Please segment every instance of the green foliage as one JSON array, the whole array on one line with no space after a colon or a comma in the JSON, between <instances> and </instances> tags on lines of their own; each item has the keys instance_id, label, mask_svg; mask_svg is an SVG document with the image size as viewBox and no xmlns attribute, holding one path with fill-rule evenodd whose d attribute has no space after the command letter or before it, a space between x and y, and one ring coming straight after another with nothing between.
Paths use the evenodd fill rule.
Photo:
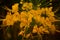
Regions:
<instances>
[{"instance_id":1,"label":"green foliage","mask_svg":"<svg viewBox=\"0 0 60 40\"><path fill-rule=\"evenodd\" d=\"M25 34L27 34L31 32L29 28L27 26L25 29Z\"/></svg>"},{"instance_id":2,"label":"green foliage","mask_svg":"<svg viewBox=\"0 0 60 40\"><path fill-rule=\"evenodd\" d=\"M34 18L32 18L32 23L31 21L30 25L32 28L36 23Z\"/></svg>"}]
</instances>

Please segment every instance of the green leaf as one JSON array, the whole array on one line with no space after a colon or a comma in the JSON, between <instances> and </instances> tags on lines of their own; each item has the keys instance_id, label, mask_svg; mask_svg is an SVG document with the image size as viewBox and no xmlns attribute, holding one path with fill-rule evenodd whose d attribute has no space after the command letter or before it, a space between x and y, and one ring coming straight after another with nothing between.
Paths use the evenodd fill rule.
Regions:
<instances>
[{"instance_id":1,"label":"green leaf","mask_svg":"<svg viewBox=\"0 0 60 40\"><path fill-rule=\"evenodd\" d=\"M18 35L18 40L22 40L22 37L24 37L20 35L19 37Z\"/></svg>"},{"instance_id":2,"label":"green leaf","mask_svg":"<svg viewBox=\"0 0 60 40\"><path fill-rule=\"evenodd\" d=\"M47 0L43 0L42 2L41 0L41 7L46 7L50 5L49 2L50 4L49 0L47 3Z\"/></svg>"},{"instance_id":3,"label":"green leaf","mask_svg":"<svg viewBox=\"0 0 60 40\"><path fill-rule=\"evenodd\" d=\"M31 21L30 26L32 26L33 27L36 23L34 18L32 18L32 23Z\"/></svg>"},{"instance_id":4,"label":"green leaf","mask_svg":"<svg viewBox=\"0 0 60 40\"><path fill-rule=\"evenodd\" d=\"M11 32L11 29L9 25L7 28L7 32Z\"/></svg>"},{"instance_id":5,"label":"green leaf","mask_svg":"<svg viewBox=\"0 0 60 40\"><path fill-rule=\"evenodd\" d=\"M31 32L29 28L27 26L25 29L25 34L27 34Z\"/></svg>"},{"instance_id":6,"label":"green leaf","mask_svg":"<svg viewBox=\"0 0 60 40\"><path fill-rule=\"evenodd\" d=\"M47 17L49 16L45 13L42 13L41 16L46 18Z\"/></svg>"}]
</instances>

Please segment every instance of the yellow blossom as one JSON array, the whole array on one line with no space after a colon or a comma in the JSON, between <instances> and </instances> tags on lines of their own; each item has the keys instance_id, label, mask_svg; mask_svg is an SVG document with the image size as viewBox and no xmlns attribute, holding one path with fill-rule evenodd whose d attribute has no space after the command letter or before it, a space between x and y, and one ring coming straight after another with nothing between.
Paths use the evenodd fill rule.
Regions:
<instances>
[{"instance_id":1,"label":"yellow blossom","mask_svg":"<svg viewBox=\"0 0 60 40\"><path fill-rule=\"evenodd\" d=\"M33 33L37 33L37 30L35 29L33 29Z\"/></svg>"},{"instance_id":2,"label":"yellow blossom","mask_svg":"<svg viewBox=\"0 0 60 40\"><path fill-rule=\"evenodd\" d=\"M34 11L33 9L29 11L32 15L35 14L35 9Z\"/></svg>"},{"instance_id":3,"label":"yellow blossom","mask_svg":"<svg viewBox=\"0 0 60 40\"><path fill-rule=\"evenodd\" d=\"M51 26L51 20L50 22L48 18L46 18L45 23L47 26Z\"/></svg>"},{"instance_id":4,"label":"yellow blossom","mask_svg":"<svg viewBox=\"0 0 60 40\"><path fill-rule=\"evenodd\" d=\"M7 19L9 18L7 18L3 20L3 24L6 25L13 25L14 24L14 20L13 22L12 18Z\"/></svg>"},{"instance_id":5,"label":"yellow blossom","mask_svg":"<svg viewBox=\"0 0 60 40\"><path fill-rule=\"evenodd\" d=\"M33 7L32 8L33 4L31 3L27 3L27 2L23 4L22 8L23 10L32 9Z\"/></svg>"},{"instance_id":6,"label":"yellow blossom","mask_svg":"<svg viewBox=\"0 0 60 40\"><path fill-rule=\"evenodd\" d=\"M52 26L49 26L51 33L54 34L56 30L55 25L50 25Z\"/></svg>"},{"instance_id":7,"label":"yellow blossom","mask_svg":"<svg viewBox=\"0 0 60 40\"><path fill-rule=\"evenodd\" d=\"M49 11L47 7L45 9L46 12Z\"/></svg>"},{"instance_id":8,"label":"yellow blossom","mask_svg":"<svg viewBox=\"0 0 60 40\"><path fill-rule=\"evenodd\" d=\"M52 12L48 13L48 16L55 16L54 13L55 12Z\"/></svg>"},{"instance_id":9,"label":"yellow blossom","mask_svg":"<svg viewBox=\"0 0 60 40\"><path fill-rule=\"evenodd\" d=\"M44 13L45 12L45 8L41 8L41 12Z\"/></svg>"},{"instance_id":10,"label":"yellow blossom","mask_svg":"<svg viewBox=\"0 0 60 40\"><path fill-rule=\"evenodd\" d=\"M24 23L20 23L20 28L22 28L26 25Z\"/></svg>"},{"instance_id":11,"label":"yellow blossom","mask_svg":"<svg viewBox=\"0 0 60 40\"><path fill-rule=\"evenodd\" d=\"M24 34L25 30L27 30L24 28L28 27L28 29L31 25L29 24L33 21L32 20L33 17L36 23L34 26L33 27L32 33L39 33L44 34L45 33L49 34L51 30L52 33L54 33L56 29L54 24L53 26L52 23L53 22L56 20L54 16L55 16L53 10L52 12L52 7L50 7L40 8L38 4L38 6L36 10L33 9L33 3L29 2L30 3L27 2L23 3L23 0L21 0L20 5L21 3L22 5L22 10L24 10L19 13L18 10L18 6L19 4L17 3L16 2L13 6L12 4L12 10L13 14L10 13L12 12L8 12L8 14L7 14L5 19L3 20L3 24L6 25L13 25L16 21L20 21L20 28L23 30L24 30L24 31L21 31L20 31L18 35L24 35ZM30 37L31 34L29 33L28 35L27 33L25 37L27 38ZM40 15L44 14L48 16L46 17L43 16L43 17ZM42 25L42 26L38 24L37 23L41 23ZM47 29L49 28L49 30ZM48 25L48 28L47 27Z\"/></svg>"},{"instance_id":12,"label":"yellow blossom","mask_svg":"<svg viewBox=\"0 0 60 40\"><path fill-rule=\"evenodd\" d=\"M39 32L38 31L38 29L37 25L35 25L32 32L35 33Z\"/></svg>"},{"instance_id":13,"label":"yellow blossom","mask_svg":"<svg viewBox=\"0 0 60 40\"><path fill-rule=\"evenodd\" d=\"M3 24L6 25L13 25L14 24L14 20L13 22L11 13L8 12L6 16L6 19L3 20Z\"/></svg>"},{"instance_id":14,"label":"yellow blossom","mask_svg":"<svg viewBox=\"0 0 60 40\"><path fill-rule=\"evenodd\" d=\"M29 2L28 9L32 9L33 8L33 4L31 2L30 4Z\"/></svg>"},{"instance_id":15,"label":"yellow blossom","mask_svg":"<svg viewBox=\"0 0 60 40\"><path fill-rule=\"evenodd\" d=\"M43 29L42 31L43 27L44 26L41 26L38 28L38 32L43 34Z\"/></svg>"},{"instance_id":16,"label":"yellow blossom","mask_svg":"<svg viewBox=\"0 0 60 40\"><path fill-rule=\"evenodd\" d=\"M44 29L44 31L42 32L49 34L49 33L48 29Z\"/></svg>"},{"instance_id":17,"label":"yellow blossom","mask_svg":"<svg viewBox=\"0 0 60 40\"><path fill-rule=\"evenodd\" d=\"M20 17L18 12L16 12L12 15L12 17L13 15L12 20L16 22L17 20L18 22Z\"/></svg>"},{"instance_id":18,"label":"yellow blossom","mask_svg":"<svg viewBox=\"0 0 60 40\"><path fill-rule=\"evenodd\" d=\"M18 34L18 36L21 35L23 36L24 35L24 31L20 31Z\"/></svg>"},{"instance_id":19,"label":"yellow blossom","mask_svg":"<svg viewBox=\"0 0 60 40\"><path fill-rule=\"evenodd\" d=\"M28 9L28 3L27 2L23 4L22 9L24 10Z\"/></svg>"},{"instance_id":20,"label":"yellow blossom","mask_svg":"<svg viewBox=\"0 0 60 40\"><path fill-rule=\"evenodd\" d=\"M27 18L27 12L23 11L22 13L21 11L20 17L23 18Z\"/></svg>"},{"instance_id":21,"label":"yellow blossom","mask_svg":"<svg viewBox=\"0 0 60 40\"><path fill-rule=\"evenodd\" d=\"M23 4L23 0L21 0L20 3L21 4Z\"/></svg>"},{"instance_id":22,"label":"yellow blossom","mask_svg":"<svg viewBox=\"0 0 60 40\"><path fill-rule=\"evenodd\" d=\"M45 18L43 17L39 17L41 18L40 21L42 24L46 24L43 22L45 22Z\"/></svg>"},{"instance_id":23,"label":"yellow blossom","mask_svg":"<svg viewBox=\"0 0 60 40\"><path fill-rule=\"evenodd\" d=\"M6 19L11 19L12 18L12 14L9 12L7 12Z\"/></svg>"},{"instance_id":24,"label":"yellow blossom","mask_svg":"<svg viewBox=\"0 0 60 40\"><path fill-rule=\"evenodd\" d=\"M40 18L41 20L40 16L35 16L34 18L36 22L40 22Z\"/></svg>"},{"instance_id":25,"label":"yellow blossom","mask_svg":"<svg viewBox=\"0 0 60 40\"><path fill-rule=\"evenodd\" d=\"M26 23L27 23L27 13L25 12L21 12L20 17L20 21Z\"/></svg>"},{"instance_id":26,"label":"yellow blossom","mask_svg":"<svg viewBox=\"0 0 60 40\"><path fill-rule=\"evenodd\" d=\"M31 21L32 23L32 19L33 15L29 12L28 13L28 21L29 25Z\"/></svg>"},{"instance_id":27,"label":"yellow blossom","mask_svg":"<svg viewBox=\"0 0 60 40\"><path fill-rule=\"evenodd\" d=\"M49 7L49 11L52 11L52 8L54 7Z\"/></svg>"},{"instance_id":28,"label":"yellow blossom","mask_svg":"<svg viewBox=\"0 0 60 40\"><path fill-rule=\"evenodd\" d=\"M54 17L49 17L49 19L52 23L53 22L56 20Z\"/></svg>"},{"instance_id":29,"label":"yellow blossom","mask_svg":"<svg viewBox=\"0 0 60 40\"><path fill-rule=\"evenodd\" d=\"M38 9L36 10L37 14L41 16L42 12L42 10L40 9Z\"/></svg>"},{"instance_id":30,"label":"yellow blossom","mask_svg":"<svg viewBox=\"0 0 60 40\"><path fill-rule=\"evenodd\" d=\"M21 4L23 4L22 0L20 3Z\"/></svg>"},{"instance_id":31,"label":"yellow blossom","mask_svg":"<svg viewBox=\"0 0 60 40\"><path fill-rule=\"evenodd\" d=\"M26 35L26 38L29 38L31 34L30 33Z\"/></svg>"},{"instance_id":32,"label":"yellow blossom","mask_svg":"<svg viewBox=\"0 0 60 40\"><path fill-rule=\"evenodd\" d=\"M20 4L16 3L13 5L12 6L12 12L17 12L18 10L18 5Z\"/></svg>"},{"instance_id":33,"label":"yellow blossom","mask_svg":"<svg viewBox=\"0 0 60 40\"><path fill-rule=\"evenodd\" d=\"M28 25L28 24L27 20L25 20L23 19L20 24L20 26L21 28L27 25Z\"/></svg>"}]
</instances>

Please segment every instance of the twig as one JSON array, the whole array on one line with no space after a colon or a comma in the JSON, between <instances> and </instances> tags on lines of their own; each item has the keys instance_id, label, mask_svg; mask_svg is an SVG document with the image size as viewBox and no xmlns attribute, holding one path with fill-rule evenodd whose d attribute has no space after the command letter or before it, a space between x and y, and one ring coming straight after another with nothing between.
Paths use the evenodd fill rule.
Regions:
<instances>
[{"instance_id":1,"label":"twig","mask_svg":"<svg viewBox=\"0 0 60 40\"><path fill-rule=\"evenodd\" d=\"M60 33L60 31L58 30L55 31Z\"/></svg>"},{"instance_id":2,"label":"twig","mask_svg":"<svg viewBox=\"0 0 60 40\"><path fill-rule=\"evenodd\" d=\"M59 9L60 11L60 6L53 12L56 13Z\"/></svg>"},{"instance_id":3,"label":"twig","mask_svg":"<svg viewBox=\"0 0 60 40\"><path fill-rule=\"evenodd\" d=\"M2 7L2 8L11 12L13 10L9 9L6 5L5 7Z\"/></svg>"},{"instance_id":4,"label":"twig","mask_svg":"<svg viewBox=\"0 0 60 40\"><path fill-rule=\"evenodd\" d=\"M0 19L0 21L3 21L5 19Z\"/></svg>"}]
</instances>

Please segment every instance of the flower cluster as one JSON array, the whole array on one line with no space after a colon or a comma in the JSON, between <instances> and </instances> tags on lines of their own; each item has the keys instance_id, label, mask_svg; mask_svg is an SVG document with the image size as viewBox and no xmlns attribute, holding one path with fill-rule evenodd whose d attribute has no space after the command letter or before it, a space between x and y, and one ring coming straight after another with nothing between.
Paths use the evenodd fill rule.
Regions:
<instances>
[{"instance_id":1,"label":"flower cluster","mask_svg":"<svg viewBox=\"0 0 60 40\"><path fill-rule=\"evenodd\" d=\"M33 9L33 4L32 3L28 3L26 2L26 3L23 3L22 9L24 10L22 11L20 13L18 12L18 6L20 4L16 3L16 4L12 5L12 13L11 12L7 12L6 18L3 20L3 23L4 25L8 25L9 26L9 25L13 25L16 21L20 21L20 28L21 28L21 31L20 31L19 35L24 35L25 32L28 30L31 30L30 28L32 27L32 31L31 32L29 32L30 34L26 35L29 36L31 33L40 33L40 34L43 34L46 33L49 34L51 31L53 33L55 32L56 28L55 28L55 25L53 23L56 20L55 17L54 17L55 15L54 15L54 12L52 11L52 7L38 8L35 10ZM28 10L26 11L26 10ZM26 29L28 29L26 30ZM13 13L13 14L12 14Z\"/></svg>"},{"instance_id":2,"label":"flower cluster","mask_svg":"<svg viewBox=\"0 0 60 40\"><path fill-rule=\"evenodd\" d=\"M31 3L27 3L27 2L23 4L22 9L25 10L29 10L33 8L32 6L34 5Z\"/></svg>"}]
</instances>

